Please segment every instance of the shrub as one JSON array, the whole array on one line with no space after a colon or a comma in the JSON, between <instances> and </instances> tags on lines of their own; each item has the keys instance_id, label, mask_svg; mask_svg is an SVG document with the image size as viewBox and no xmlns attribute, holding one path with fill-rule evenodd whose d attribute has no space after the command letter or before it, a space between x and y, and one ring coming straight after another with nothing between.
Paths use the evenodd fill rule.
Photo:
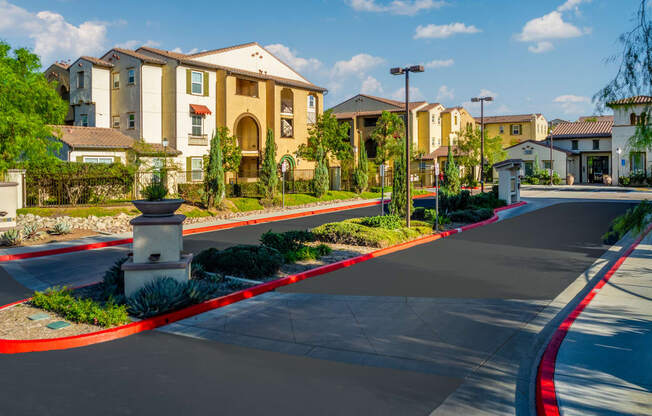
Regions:
<instances>
[{"instance_id":1,"label":"shrub","mask_svg":"<svg viewBox=\"0 0 652 416\"><path fill-rule=\"evenodd\" d=\"M406 174L406 165L405 156L406 152L405 145L402 143L402 149L399 156L395 158L394 163L392 191L392 196L389 204L388 205L388 211L392 214L403 216L405 216L407 209L407 204L410 203L410 211L413 211L413 200L407 201Z\"/></svg>"},{"instance_id":2,"label":"shrub","mask_svg":"<svg viewBox=\"0 0 652 416\"><path fill-rule=\"evenodd\" d=\"M322 257L331 253L332 249L328 246L324 244L320 244L316 246L310 246L304 245L296 250L290 251L284 254L284 256L286 263L294 263L298 261L305 260L309 260L313 259L316 260Z\"/></svg>"},{"instance_id":3,"label":"shrub","mask_svg":"<svg viewBox=\"0 0 652 416\"><path fill-rule=\"evenodd\" d=\"M360 218L360 224L368 227L388 229L388 230L392 230L400 228L404 226L404 222L403 218L396 215L385 215L383 216L376 216Z\"/></svg>"},{"instance_id":4,"label":"shrub","mask_svg":"<svg viewBox=\"0 0 652 416\"><path fill-rule=\"evenodd\" d=\"M68 223L61 221L63 222L59 222L54 225L51 233L55 235L60 235L69 234L73 231L71 231L71 227Z\"/></svg>"},{"instance_id":5,"label":"shrub","mask_svg":"<svg viewBox=\"0 0 652 416\"><path fill-rule=\"evenodd\" d=\"M365 191L368 185L368 163L366 151L363 147L359 152L358 165L355 169L353 175L353 185L355 192L359 194Z\"/></svg>"},{"instance_id":6,"label":"shrub","mask_svg":"<svg viewBox=\"0 0 652 416\"><path fill-rule=\"evenodd\" d=\"M150 201L158 201L163 200L168 193L166 186L162 182L158 180L154 180L148 185L143 189L141 191L141 195L145 200Z\"/></svg>"},{"instance_id":7,"label":"shrub","mask_svg":"<svg viewBox=\"0 0 652 416\"><path fill-rule=\"evenodd\" d=\"M3 245L13 246L19 244L22 240L22 236L20 232L16 228L10 229L1 234L0 238Z\"/></svg>"},{"instance_id":8,"label":"shrub","mask_svg":"<svg viewBox=\"0 0 652 416\"><path fill-rule=\"evenodd\" d=\"M652 205L649 201L645 200L636 206L627 210L624 214L614 219L610 225L609 231L601 237L606 244L613 244L622 238L631 230L638 234L643 231L646 226L650 221L650 217L652 216Z\"/></svg>"},{"instance_id":9,"label":"shrub","mask_svg":"<svg viewBox=\"0 0 652 416\"><path fill-rule=\"evenodd\" d=\"M220 128L213 136L211 140L210 146L208 166L206 170L204 181L206 200L206 207L210 208L214 206L221 207L225 194L224 172L222 153L222 142L228 135L228 129L224 128Z\"/></svg>"},{"instance_id":10,"label":"shrub","mask_svg":"<svg viewBox=\"0 0 652 416\"><path fill-rule=\"evenodd\" d=\"M121 266L128 260L127 256L116 261L105 273L103 277L103 288L104 298L108 299L112 297L117 298L124 296L124 273Z\"/></svg>"},{"instance_id":11,"label":"shrub","mask_svg":"<svg viewBox=\"0 0 652 416\"><path fill-rule=\"evenodd\" d=\"M373 247L384 247L413 239L425 234L430 234L432 230L429 224L417 221L412 222L412 228L403 227L393 230L377 227L369 227L361 224L361 219L351 219L344 221L324 224L315 228L312 230L319 241L341 244L346 244Z\"/></svg>"},{"instance_id":12,"label":"shrub","mask_svg":"<svg viewBox=\"0 0 652 416\"><path fill-rule=\"evenodd\" d=\"M319 198L327 192L329 188L329 179L328 166L327 168L325 157L321 157L317 162L315 169L313 183L313 191L316 197Z\"/></svg>"},{"instance_id":13,"label":"shrub","mask_svg":"<svg viewBox=\"0 0 652 416\"><path fill-rule=\"evenodd\" d=\"M261 243L265 246L275 249L281 253L285 253L289 251L297 250L301 247L303 242L308 242L316 240L313 233L309 231L290 231L282 233L275 233L270 230L263 234L260 239Z\"/></svg>"},{"instance_id":14,"label":"shrub","mask_svg":"<svg viewBox=\"0 0 652 416\"><path fill-rule=\"evenodd\" d=\"M469 200L471 206L479 208L491 208L493 209L505 206L507 205L506 201L498 198L497 195L492 192L490 193L482 193L471 196L470 201Z\"/></svg>"},{"instance_id":15,"label":"shrub","mask_svg":"<svg viewBox=\"0 0 652 416\"><path fill-rule=\"evenodd\" d=\"M203 202L204 198L204 185L200 183L182 183L178 185L178 191L180 198L193 203L199 203Z\"/></svg>"},{"instance_id":16,"label":"shrub","mask_svg":"<svg viewBox=\"0 0 652 416\"><path fill-rule=\"evenodd\" d=\"M283 257L278 250L264 246L242 245L237 245L221 251L213 248L199 252L195 261L200 264L208 271L249 278L257 278L270 276L276 273L280 268L283 263Z\"/></svg>"},{"instance_id":17,"label":"shrub","mask_svg":"<svg viewBox=\"0 0 652 416\"><path fill-rule=\"evenodd\" d=\"M268 128L262 166L258 183L260 193L265 200L272 201L276 197L278 181L276 158L276 144L274 140L274 135L272 130Z\"/></svg>"},{"instance_id":18,"label":"shrub","mask_svg":"<svg viewBox=\"0 0 652 416\"><path fill-rule=\"evenodd\" d=\"M104 327L109 327L122 324L129 322L126 305L116 305L111 299L103 305L90 299L78 299L73 296L71 291L65 287L61 288L56 287L47 289L45 292L35 292L33 297L30 302L33 306L56 313L66 319L73 322L97 325Z\"/></svg>"},{"instance_id":19,"label":"shrub","mask_svg":"<svg viewBox=\"0 0 652 416\"><path fill-rule=\"evenodd\" d=\"M157 315L184 307L190 303L189 299L186 292L186 286L169 277L162 277L148 283L131 297L127 299L127 305L129 313L140 318L145 318Z\"/></svg>"},{"instance_id":20,"label":"shrub","mask_svg":"<svg viewBox=\"0 0 652 416\"><path fill-rule=\"evenodd\" d=\"M623 186L629 186L630 184L630 178L628 177L619 177L619 184Z\"/></svg>"},{"instance_id":21,"label":"shrub","mask_svg":"<svg viewBox=\"0 0 652 416\"><path fill-rule=\"evenodd\" d=\"M488 208L480 208L478 209L468 209L451 212L448 216L452 222L473 223L485 220L491 218L494 214L492 209Z\"/></svg>"}]
</instances>

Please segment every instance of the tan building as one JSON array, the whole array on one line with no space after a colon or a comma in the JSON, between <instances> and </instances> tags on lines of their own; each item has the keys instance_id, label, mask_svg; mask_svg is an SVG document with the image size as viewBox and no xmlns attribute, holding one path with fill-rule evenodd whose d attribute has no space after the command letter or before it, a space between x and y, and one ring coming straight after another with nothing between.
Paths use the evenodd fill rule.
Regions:
<instances>
[{"instance_id":1,"label":"tan building","mask_svg":"<svg viewBox=\"0 0 652 416\"><path fill-rule=\"evenodd\" d=\"M237 138L243 153L243 158L239 174L244 180L256 180L261 162L267 128L274 132L278 159L286 158L293 168L312 169L313 163L302 160L296 161L293 154L299 145L307 142L309 127L323 111L323 94L325 89L313 84L256 42L187 55L143 46L135 51L115 47L99 58L83 57L73 63L68 70L71 88L70 103L74 110L74 124L78 126L113 128L141 143L159 145L166 139L169 148L180 153L174 161L181 170L194 172L188 176L197 181L202 181L203 157L209 153L210 138L218 127L228 127Z\"/></svg>"},{"instance_id":2,"label":"tan building","mask_svg":"<svg viewBox=\"0 0 652 416\"><path fill-rule=\"evenodd\" d=\"M548 133L548 122L542 114L525 114L521 115L484 116L484 127L486 131L487 137L494 137L499 136L502 138L504 147L508 147L521 142L531 140L537 141L545 139ZM475 121L480 126L480 118L476 116Z\"/></svg>"},{"instance_id":3,"label":"tan building","mask_svg":"<svg viewBox=\"0 0 652 416\"><path fill-rule=\"evenodd\" d=\"M457 139L467 131L472 131L475 127L475 120L466 109L460 106L445 109L442 113L442 146L455 146Z\"/></svg>"}]
</instances>

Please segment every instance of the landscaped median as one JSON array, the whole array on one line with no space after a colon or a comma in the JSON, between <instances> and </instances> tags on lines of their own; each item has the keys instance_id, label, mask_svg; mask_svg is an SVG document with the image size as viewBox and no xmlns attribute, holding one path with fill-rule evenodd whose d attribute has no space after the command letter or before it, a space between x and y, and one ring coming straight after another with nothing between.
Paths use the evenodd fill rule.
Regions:
<instances>
[{"instance_id":1,"label":"landscaped median","mask_svg":"<svg viewBox=\"0 0 652 416\"><path fill-rule=\"evenodd\" d=\"M491 218L472 224L450 223L445 231L433 233L432 222L414 220L411 229L406 228L401 218L392 216L359 218L338 223L326 224L309 231L293 231L281 234L268 232L262 236L260 245L236 246L222 250L208 249L195 256L192 270L193 278L184 285L162 277L149 284L129 299L124 298L119 263L108 271L103 282L72 291L58 289L38 294L33 298L0 308L0 321L15 308L38 307L55 319L71 323L71 326L95 324L95 332L80 332L63 338L41 339L0 339L0 353L14 353L72 348L107 341L151 329L273 290L279 287L356 264L377 257L496 221L498 217L494 214ZM511 208L520 204L499 208L494 211ZM135 321L120 326L127 319ZM14 333L13 338L23 338ZM28 319L22 314L23 323Z\"/></svg>"}]
</instances>

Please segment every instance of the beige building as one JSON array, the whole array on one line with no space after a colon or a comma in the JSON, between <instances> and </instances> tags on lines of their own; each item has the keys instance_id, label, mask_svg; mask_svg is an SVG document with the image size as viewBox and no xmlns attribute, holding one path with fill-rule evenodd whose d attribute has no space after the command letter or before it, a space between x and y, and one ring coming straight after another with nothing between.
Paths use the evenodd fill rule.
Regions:
<instances>
[{"instance_id":1,"label":"beige building","mask_svg":"<svg viewBox=\"0 0 652 416\"><path fill-rule=\"evenodd\" d=\"M535 114L512 115L490 116L485 116L483 120L487 137L494 137L499 136L502 138L504 148L525 141L535 140L533 141L545 140L548 133L548 123L543 114ZM480 126L480 117L475 117L476 123Z\"/></svg>"},{"instance_id":2,"label":"beige building","mask_svg":"<svg viewBox=\"0 0 652 416\"><path fill-rule=\"evenodd\" d=\"M209 153L211 135L220 127L227 127L236 137L244 155L238 176L244 180L256 180L261 162L267 128L274 132L278 159L284 158L289 161L292 168L312 169L313 163L295 159L294 154L299 145L307 142L309 127L323 111L323 94L326 90L313 84L256 42L193 54L183 54L147 47L132 50L113 48L99 58L81 57L68 68L70 91L70 104L73 109L75 126L111 128L135 140L135 145L148 144L158 148L166 139L171 152L180 154L174 157L175 164L183 171L194 171L188 177L198 181L202 180L203 157Z\"/></svg>"}]
</instances>

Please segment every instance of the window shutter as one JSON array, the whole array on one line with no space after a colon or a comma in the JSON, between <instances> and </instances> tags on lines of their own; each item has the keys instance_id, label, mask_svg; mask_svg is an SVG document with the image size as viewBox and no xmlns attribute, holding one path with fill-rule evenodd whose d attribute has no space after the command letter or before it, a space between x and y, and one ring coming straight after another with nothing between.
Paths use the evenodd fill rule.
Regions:
<instances>
[{"instance_id":1,"label":"window shutter","mask_svg":"<svg viewBox=\"0 0 652 416\"><path fill-rule=\"evenodd\" d=\"M203 75L203 90L204 96L209 96L209 74L208 72L204 72Z\"/></svg>"},{"instance_id":2,"label":"window shutter","mask_svg":"<svg viewBox=\"0 0 652 416\"><path fill-rule=\"evenodd\" d=\"M187 157L186 160L186 180L187 182L191 182L192 180L192 159L191 157Z\"/></svg>"},{"instance_id":3,"label":"window shutter","mask_svg":"<svg viewBox=\"0 0 652 416\"><path fill-rule=\"evenodd\" d=\"M191 94L191 83L192 71L189 69L187 69L186 72L186 92L187 94Z\"/></svg>"}]
</instances>

